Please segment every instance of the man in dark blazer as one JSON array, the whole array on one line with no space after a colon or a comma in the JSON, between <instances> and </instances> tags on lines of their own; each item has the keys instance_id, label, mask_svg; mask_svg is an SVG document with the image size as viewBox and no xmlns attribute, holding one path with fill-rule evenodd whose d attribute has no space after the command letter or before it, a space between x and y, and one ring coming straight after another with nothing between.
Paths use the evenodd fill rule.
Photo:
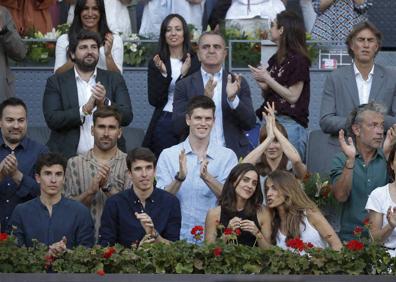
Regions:
<instances>
[{"instance_id":1,"label":"man in dark blazer","mask_svg":"<svg viewBox=\"0 0 396 282\"><path fill-rule=\"evenodd\" d=\"M251 96L249 87L246 81L242 77L226 72L222 67L224 63L227 53L225 46L225 41L222 36L214 32L206 32L201 35L198 41L198 57L201 62L201 69L190 76L178 82L175 89L173 107L173 118L175 131L180 137L187 136L188 128L185 119L187 104L190 98L196 95L205 95L213 99L216 105L215 119L215 125L211 135L211 141L224 146L233 150L239 158L247 155L249 151L249 141L243 132L253 128L256 122L256 118L252 104Z\"/></svg>"},{"instance_id":2,"label":"man in dark blazer","mask_svg":"<svg viewBox=\"0 0 396 282\"><path fill-rule=\"evenodd\" d=\"M353 64L333 71L328 77L325 83L321 106L320 121L320 126L323 131L337 137L340 129L345 129L345 124L348 116L351 111L360 105L373 101L381 104L386 108L385 119L385 131L396 122L396 71L374 63L374 59L381 46L381 34L375 26L368 22L364 22L354 27L347 39L348 51L353 60ZM338 146L338 140L332 137L334 145Z\"/></svg>"},{"instance_id":3,"label":"man in dark blazer","mask_svg":"<svg viewBox=\"0 0 396 282\"><path fill-rule=\"evenodd\" d=\"M27 49L21 38L16 30L15 25L12 20L12 18L6 7L0 6L0 103L4 100L10 97L15 96L15 85L14 87L15 78L10 69L8 63L8 57L9 57L15 60L21 60L26 56Z\"/></svg>"},{"instance_id":4,"label":"man in dark blazer","mask_svg":"<svg viewBox=\"0 0 396 282\"><path fill-rule=\"evenodd\" d=\"M96 108L99 108L109 104L115 105L122 117L121 126L127 126L132 120L133 116L131 102L125 82L122 76L118 73L99 69L96 67L98 60L99 52L100 38L97 33L83 30L74 39L70 41L69 50L71 59L75 63L74 68L64 73L51 76L47 81L43 99L43 109L46 122L51 131L51 135L47 144L51 151L61 153L68 158L80 153L84 153L93 147L93 136L91 135L92 115ZM122 137L118 145L121 150L125 151L125 141Z\"/></svg>"}]
</instances>

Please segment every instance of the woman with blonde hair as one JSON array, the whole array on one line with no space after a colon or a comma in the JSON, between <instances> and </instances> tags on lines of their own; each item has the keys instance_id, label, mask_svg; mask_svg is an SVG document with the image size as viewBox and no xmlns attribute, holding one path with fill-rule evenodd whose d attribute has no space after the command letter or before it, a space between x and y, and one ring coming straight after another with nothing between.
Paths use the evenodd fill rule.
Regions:
<instances>
[{"instance_id":1,"label":"woman with blonde hair","mask_svg":"<svg viewBox=\"0 0 396 282\"><path fill-rule=\"evenodd\" d=\"M312 200L310 200L303 190L300 182L291 173L284 171L276 170L269 174L265 182L265 190L267 206L272 213L271 242L284 249L287 249L287 241L298 237L306 243L311 243L314 247L325 248L329 246L335 250L341 250L342 244L338 236Z\"/></svg>"}]
</instances>

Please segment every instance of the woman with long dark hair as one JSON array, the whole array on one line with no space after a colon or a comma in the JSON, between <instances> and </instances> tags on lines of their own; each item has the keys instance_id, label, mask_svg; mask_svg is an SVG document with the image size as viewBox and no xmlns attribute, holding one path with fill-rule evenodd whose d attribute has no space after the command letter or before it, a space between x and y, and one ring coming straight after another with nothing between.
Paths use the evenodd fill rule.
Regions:
<instances>
[{"instance_id":1,"label":"woman with long dark hair","mask_svg":"<svg viewBox=\"0 0 396 282\"><path fill-rule=\"evenodd\" d=\"M270 215L268 209L262 205L263 197L260 185L258 172L254 165L247 163L242 163L234 167L231 171L223 187L222 193L218 201L219 206L209 210L206 218L205 229L205 241L210 243L215 241L217 237L221 237L226 238L224 234L224 228L227 228L237 234L237 239L239 243L251 246L258 245L261 249L270 246Z\"/></svg>"},{"instance_id":2,"label":"woman with long dark hair","mask_svg":"<svg viewBox=\"0 0 396 282\"><path fill-rule=\"evenodd\" d=\"M336 251L342 249L342 243L333 229L312 200L304 192L300 182L290 173L286 171L277 170L270 173L266 179L265 183L266 203L271 212L272 217L271 236L271 242L282 248L287 249L286 241L290 239L299 238L306 243L310 243L315 247L324 248L329 246Z\"/></svg>"},{"instance_id":3,"label":"woman with long dark hair","mask_svg":"<svg viewBox=\"0 0 396 282\"><path fill-rule=\"evenodd\" d=\"M54 71L57 73L61 73L71 69L74 65L68 55L68 48L70 39L76 36L81 29L92 31L99 33L101 37L102 43L99 50L99 57L98 66L99 68L113 71L122 72L123 56L123 43L121 37L111 32L107 24L105 9L103 0L77 0L74 12L74 18L68 33L59 37L56 44L56 50Z\"/></svg>"},{"instance_id":4,"label":"woman with long dark hair","mask_svg":"<svg viewBox=\"0 0 396 282\"><path fill-rule=\"evenodd\" d=\"M278 48L277 52L269 59L267 68L261 66L256 68L249 66L253 76L262 90L262 94L265 100L263 104L256 112L260 119L262 116L262 112L265 111L264 106L268 103L274 103L277 113L277 120L286 128L290 141L298 151L302 159L304 159L307 139L307 133L309 109L310 89L310 76L309 72L310 62L307 49L305 35L304 23L295 13L288 11L283 11L277 15L275 20L271 24L271 31L270 29L271 40L277 44Z\"/></svg>"},{"instance_id":5,"label":"woman with long dark hair","mask_svg":"<svg viewBox=\"0 0 396 282\"><path fill-rule=\"evenodd\" d=\"M180 142L177 137L173 132L172 118L173 106L173 98L176 82L200 69L200 64L196 56L191 47L190 38L190 34L186 22L183 17L177 14L170 14L164 20L161 25L159 44L159 51L148 64L148 96L149 102L155 109L143 143L143 146L151 149L155 154L158 157L162 150Z\"/></svg>"}]
</instances>

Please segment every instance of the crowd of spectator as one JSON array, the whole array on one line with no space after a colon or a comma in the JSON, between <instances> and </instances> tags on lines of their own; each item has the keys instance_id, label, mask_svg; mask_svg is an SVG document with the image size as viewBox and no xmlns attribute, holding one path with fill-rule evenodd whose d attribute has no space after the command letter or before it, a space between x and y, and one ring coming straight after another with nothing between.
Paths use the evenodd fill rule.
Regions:
<instances>
[{"instance_id":1,"label":"crowd of spectator","mask_svg":"<svg viewBox=\"0 0 396 282\"><path fill-rule=\"evenodd\" d=\"M205 241L210 242L225 238L222 228L236 234L239 243L267 249L271 244L287 249L287 240L298 237L316 247L340 250L343 242L352 239L354 228L362 224L367 216L372 239L382 242L393 256L396 242L396 183L394 179L396 138L396 72L373 62L381 46L382 35L372 23L365 21L346 27L346 42L353 64L329 73L323 91L320 125L323 131L337 138L338 145L329 174L335 199L341 203L340 230L335 231L312 200L304 192L300 180L308 175L304 160L306 150L310 78L304 23L295 13L285 10L282 1L217 1L217 5L228 5L226 17L233 17L241 4L248 13L258 13L254 5L270 5L275 10L267 15L271 21L271 38L278 48L266 66L250 67L252 75L262 90L263 104L256 112L263 121L259 144L253 151L245 133L255 127L256 118L249 86L241 75L228 72L224 66L227 53L225 38L216 31L203 32L198 39L196 53L191 47L188 23L199 24L206 12L206 1L145 1L142 26L159 35L159 50L150 61L148 69L148 99L155 110L143 146L126 153L122 128L129 125L133 118L132 103L122 73L122 58L117 57L118 36L115 31L126 27L107 12L112 9L126 10L126 5L136 5L136 1L123 1L113 6L104 0L87 0L67 1L75 11L69 33L58 39L55 74L48 78L43 97L43 114L51 133L46 146L27 137L27 107L21 99L14 97L7 57L23 57L26 51L17 31L23 33L30 27L46 30L47 22L28 23L16 21L17 13L24 7L38 11L47 19L50 7L62 1L19 1L21 6L10 5L16 28L7 9L0 6L0 30L2 81L0 112L0 208L1 232L13 233L21 246L31 246L33 238L49 246L49 255L57 256L78 245L90 247L97 243L104 246L120 243L125 246L173 242L181 239L196 244L190 230L205 225ZM315 9L333 11L341 1L314 1ZM368 8L365 1L353 0L354 12L363 12ZM5 5L11 1L0 1Z\"/></svg>"}]
</instances>

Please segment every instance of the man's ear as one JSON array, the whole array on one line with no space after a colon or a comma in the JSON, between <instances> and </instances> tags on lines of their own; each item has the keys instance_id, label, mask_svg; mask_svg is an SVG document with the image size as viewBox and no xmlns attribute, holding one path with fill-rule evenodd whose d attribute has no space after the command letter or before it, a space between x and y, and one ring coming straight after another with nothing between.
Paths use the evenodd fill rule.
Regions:
<instances>
[{"instance_id":1,"label":"man's ear","mask_svg":"<svg viewBox=\"0 0 396 282\"><path fill-rule=\"evenodd\" d=\"M186 123L189 127L190 125L191 118L187 113L185 117L186 119Z\"/></svg>"},{"instance_id":2,"label":"man's ear","mask_svg":"<svg viewBox=\"0 0 396 282\"><path fill-rule=\"evenodd\" d=\"M36 173L35 175L35 179L38 184L40 184L40 175Z\"/></svg>"},{"instance_id":3,"label":"man's ear","mask_svg":"<svg viewBox=\"0 0 396 282\"><path fill-rule=\"evenodd\" d=\"M359 136L360 134L360 125L358 124L353 124L351 128L352 129L352 133L356 136Z\"/></svg>"}]
</instances>

